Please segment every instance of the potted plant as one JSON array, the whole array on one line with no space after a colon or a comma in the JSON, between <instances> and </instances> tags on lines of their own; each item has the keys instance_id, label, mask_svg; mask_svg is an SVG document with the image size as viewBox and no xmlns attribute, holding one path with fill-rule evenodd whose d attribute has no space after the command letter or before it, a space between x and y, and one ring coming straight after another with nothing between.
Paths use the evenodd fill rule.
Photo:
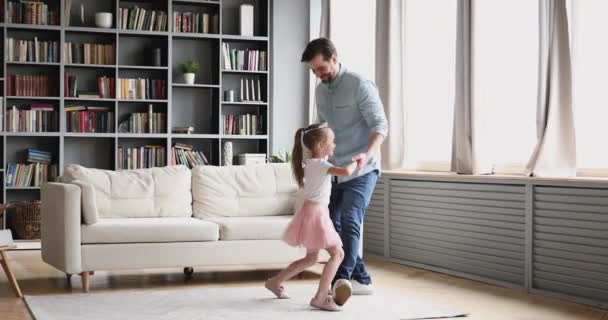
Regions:
<instances>
[{"instance_id":1,"label":"potted plant","mask_svg":"<svg viewBox=\"0 0 608 320\"><path fill-rule=\"evenodd\" d=\"M190 60L181 64L181 68L184 75L184 79L186 84L194 84L195 78L195 73L199 71L200 67L199 63L195 61L191 60Z\"/></svg>"},{"instance_id":2,"label":"potted plant","mask_svg":"<svg viewBox=\"0 0 608 320\"><path fill-rule=\"evenodd\" d=\"M273 163L287 163L291 161L291 154L283 149L284 148L281 148L278 155L275 155L271 156L270 162Z\"/></svg>"}]
</instances>

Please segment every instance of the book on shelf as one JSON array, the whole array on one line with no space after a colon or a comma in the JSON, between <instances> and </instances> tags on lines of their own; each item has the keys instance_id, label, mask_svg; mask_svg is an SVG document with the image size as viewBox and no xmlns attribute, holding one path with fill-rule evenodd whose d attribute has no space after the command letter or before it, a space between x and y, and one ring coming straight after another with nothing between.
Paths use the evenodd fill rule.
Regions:
<instances>
[{"instance_id":1,"label":"book on shelf","mask_svg":"<svg viewBox=\"0 0 608 320\"><path fill-rule=\"evenodd\" d=\"M76 106L71 105L63 107L66 112L66 132L93 133L109 133L114 132L114 125L115 121L114 114L109 107L87 106Z\"/></svg>"},{"instance_id":2,"label":"book on shelf","mask_svg":"<svg viewBox=\"0 0 608 320\"><path fill-rule=\"evenodd\" d=\"M152 112L151 105L148 112L136 113L132 113L129 117L129 133L166 133L166 113L158 113Z\"/></svg>"},{"instance_id":3,"label":"book on shelf","mask_svg":"<svg viewBox=\"0 0 608 320\"><path fill-rule=\"evenodd\" d=\"M51 62L59 62L59 41L42 41L38 40L38 37L34 37L34 40L24 40L12 38L7 38L6 43L6 54L8 62L42 62L46 63Z\"/></svg>"},{"instance_id":4,"label":"book on shelf","mask_svg":"<svg viewBox=\"0 0 608 320\"><path fill-rule=\"evenodd\" d=\"M64 43L64 62L70 64L87 64L110 65L115 64L115 50L113 44L80 43Z\"/></svg>"},{"instance_id":5,"label":"book on shelf","mask_svg":"<svg viewBox=\"0 0 608 320\"><path fill-rule=\"evenodd\" d=\"M80 91L78 87L79 85L78 80L78 76L64 72L64 96L68 97L93 98L114 98L115 86L115 79L109 77L103 76L97 78L97 92L85 91Z\"/></svg>"},{"instance_id":6,"label":"book on shelf","mask_svg":"<svg viewBox=\"0 0 608 320\"><path fill-rule=\"evenodd\" d=\"M8 1L7 6L6 19L7 17L7 23L17 23L43 25L59 25L60 21L59 12L59 8L50 7L42 1Z\"/></svg>"},{"instance_id":7,"label":"book on shelf","mask_svg":"<svg viewBox=\"0 0 608 320\"><path fill-rule=\"evenodd\" d=\"M118 156L117 170L126 170L157 167L166 166L166 151L165 147L158 145L147 145L139 147L125 147L119 146L117 154Z\"/></svg>"},{"instance_id":8,"label":"book on shelf","mask_svg":"<svg viewBox=\"0 0 608 320\"><path fill-rule=\"evenodd\" d=\"M9 132L54 132L58 131L58 124L59 120L58 113L54 105L45 103L41 103L37 104L23 105L19 106L13 105L6 113L6 130Z\"/></svg>"},{"instance_id":9,"label":"book on shelf","mask_svg":"<svg viewBox=\"0 0 608 320\"><path fill-rule=\"evenodd\" d=\"M194 127L190 126L182 127L177 126L172 128L172 133L181 134L192 134L194 131Z\"/></svg>"},{"instance_id":10,"label":"book on shelf","mask_svg":"<svg viewBox=\"0 0 608 320\"><path fill-rule=\"evenodd\" d=\"M6 81L8 95L15 96L57 96L58 80L48 75L28 75L8 75Z\"/></svg>"},{"instance_id":11,"label":"book on shelf","mask_svg":"<svg viewBox=\"0 0 608 320\"><path fill-rule=\"evenodd\" d=\"M141 78L134 79L120 78L117 82L117 90L118 98L127 100L140 99L166 99L166 81L164 80Z\"/></svg>"},{"instance_id":12,"label":"book on shelf","mask_svg":"<svg viewBox=\"0 0 608 320\"><path fill-rule=\"evenodd\" d=\"M224 64L224 70L232 70L255 71L267 71L267 52L263 50L247 49L231 49L229 43L224 42L222 46L222 52Z\"/></svg>"},{"instance_id":13,"label":"book on shelf","mask_svg":"<svg viewBox=\"0 0 608 320\"><path fill-rule=\"evenodd\" d=\"M7 166L5 177L7 187L40 187L45 182L54 181L58 174L57 165L46 163L35 162L27 164L20 163L9 163Z\"/></svg>"},{"instance_id":14,"label":"book on shelf","mask_svg":"<svg viewBox=\"0 0 608 320\"><path fill-rule=\"evenodd\" d=\"M223 114L221 118L222 128L222 132L227 135L254 135L263 134L264 122L264 115L248 114Z\"/></svg>"},{"instance_id":15,"label":"book on shelf","mask_svg":"<svg viewBox=\"0 0 608 320\"><path fill-rule=\"evenodd\" d=\"M184 165L190 168L199 165L208 165L209 163L203 151L198 151L194 150L193 146L187 144L179 143L175 143L171 150L171 165Z\"/></svg>"},{"instance_id":16,"label":"book on shelf","mask_svg":"<svg viewBox=\"0 0 608 320\"><path fill-rule=\"evenodd\" d=\"M173 31L177 33L206 33L219 34L219 15L215 14L187 11L183 12L179 11L173 11Z\"/></svg>"},{"instance_id":17,"label":"book on shelf","mask_svg":"<svg viewBox=\"0 0 608 320\"><path fill-rule=\"evenodd\" d=\"M156 31L167 31L168 19L167 13L165 11L145 9L137 6L126 8L121 8L118 16L120 28L124 30L133 30Z\"/></svg>"},{"instance_id":18,"label":"book on shelf","mask_svg":"<svg viewBox=\"0 0 608 320\"><path fill-rule=\"evenodd\" d=\"M28 162L37 163L43 163L47 164L51 162L52 157L52 153L50 152L40 150L36 149L29 148L26 150L27 156L27 160Z\"/></svg>"}]
</instances>

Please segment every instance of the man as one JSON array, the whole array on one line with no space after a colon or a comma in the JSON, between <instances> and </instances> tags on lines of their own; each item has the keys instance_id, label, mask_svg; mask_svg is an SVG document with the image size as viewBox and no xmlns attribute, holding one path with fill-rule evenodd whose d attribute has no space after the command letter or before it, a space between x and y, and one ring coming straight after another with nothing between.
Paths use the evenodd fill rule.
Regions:
<instances>
[{"instance_id":1,"label":"man","mask_svg":"<svg viewBox=\"0 0 608 320\"><path fill-rule=\"evenodd\" d=\"M337 304L343 305L352 294L372 294L371 279L359 254L362 225L366 209L369 204L380 170L379 149L387 133L387 121L377 89L374 83L347 69L343 64L339 63L335 46L329 39L320 38L310 42L303 53L301 61L307 63L312 72L322 81L316 88L316 97L317 113L320 121L326 121L335 134L336 149L330 162L340 167L356 160L359 168L351 177L333 177L329 208L332 221L343 242L345 257L337 272L333 282L333 295Z\"/></svg>"}]
</instances>

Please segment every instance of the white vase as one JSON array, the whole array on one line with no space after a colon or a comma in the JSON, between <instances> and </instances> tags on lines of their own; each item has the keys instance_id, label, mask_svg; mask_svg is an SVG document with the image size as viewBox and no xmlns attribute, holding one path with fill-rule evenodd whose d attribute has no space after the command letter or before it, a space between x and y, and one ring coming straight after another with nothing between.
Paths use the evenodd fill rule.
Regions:
<instances>
[{"instance_id":1,"label":"white vase","mask_svg":"<svg viewBox=\"0 0 608 320\"><path fill-rule=\"evenodd\" d=\"M112 26L112 13L106 12L99 12L95 14L95 24L97 27L104 28L111 28Z\"/></svg>"},{"instance_id":2,"label":"white vase","mask_svg":"<svg viewBox=\"0 0 608 320\"><path fill-rule=\"evenodd\" d=\"M221 163L225 166L232 166L233 162L233 147L232 142L224 142L223 147L223 163Z\"/></svg>"},{"instance_id":3,"label":"white vase","mask_svg":"<svg viewBox=\"0 0 608 320\"><path fill-rule=\"evenodd\" d=\"M184 73L184 79L185 83L190 85L194 84L195 78L195 73Z\"/></svg>"}]
</instances>

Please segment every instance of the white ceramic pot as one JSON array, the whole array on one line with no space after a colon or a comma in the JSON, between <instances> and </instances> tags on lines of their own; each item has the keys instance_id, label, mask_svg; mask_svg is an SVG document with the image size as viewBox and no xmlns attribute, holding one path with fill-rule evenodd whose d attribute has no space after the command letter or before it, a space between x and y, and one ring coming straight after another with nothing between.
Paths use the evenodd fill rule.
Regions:
<instances>
[{"instance_id":1,"label":"white ceramic pot","mask_svg":"<svg viewBox=\"0 0 608 320\"><path fill-rule=\"evenodd\" d=\"M99 12L95 14L95 24L97 27L104 28L111 28L112 26L112 13L106 12Z\"/></svg>"},{"instance_id":2,"label":"white ceramic pot","mask_svg":"<svg viewBox=\"0 0 608 320\"><path fill-rule=\"evenodd\" d=\"M185 83L190 85L194 84L195 78L195 73L184 73L184 79Z\"/></svg>"}]
</instances>

